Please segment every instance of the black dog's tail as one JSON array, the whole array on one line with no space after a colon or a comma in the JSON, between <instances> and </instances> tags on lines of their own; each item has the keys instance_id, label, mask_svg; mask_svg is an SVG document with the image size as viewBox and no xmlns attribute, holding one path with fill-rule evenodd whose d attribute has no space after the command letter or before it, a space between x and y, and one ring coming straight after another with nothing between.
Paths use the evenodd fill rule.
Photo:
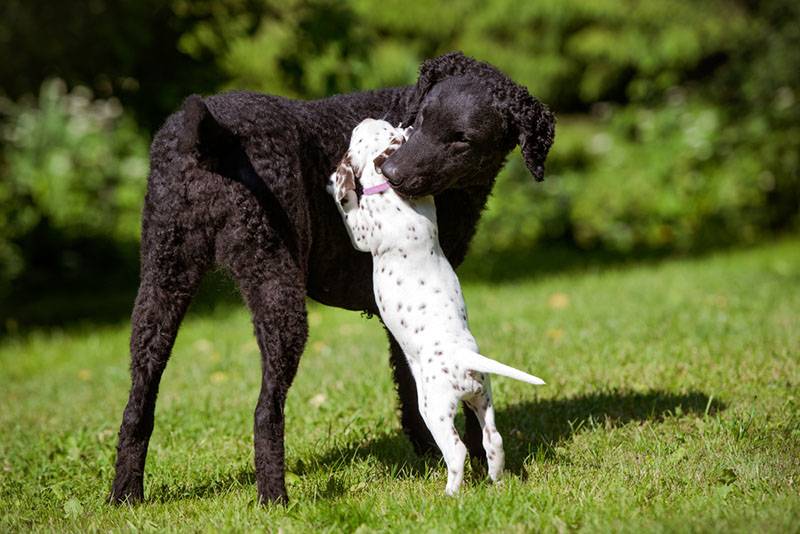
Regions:
<instances>
[{"instance_id":1,"label":"black dog's tail","mask_svg":"<svg viewBox=\"0 0 800 534\"><path fill-rule=\"evenodd\" d=\"M207 119L211 115L201 96L194 94L186 98L182 107L183 117L183 125L179 132L178 143L178 148L182 153L187 153L200 144L201 138L200 134L204 121L206 121L205 127L209 126Z\"/></svg>"},{"instance_id":2,"label":"black dog's tail","mask_svg":"<svg viewBox=\"0 0 800 534\"><path fill-rule=\"evenodd\" d=\"M182 124L178 134L178 150L183 153L190 153L196 150L202 155L221 155L234 145L240 145L239 141L231 131L221 125L214 117L206 103L201 96L194 94L186 98L181 109L182 117Z\"/></svg>"},{"instance_id":3,"label":"black dog's tail","mask_svg":"<svg viewBox=\"0 0 800 534\"><path fill-rule=\"evenodd\" d=\"M295 229L286 210L265 181L259 176L246 152L243 140L217 120L202 97L196 94L188 97L182 107L182 126L179 130L177 140L177 149L184 154L193 154L197 159L198 165L207 170L242 184L251 192L265 211L269 213L271 222L299 264L299 245Z\"/></svg>"},{"instance_id":4,"label":"black dog's tail","mask_svg":"<svg viewBox=\"0 0 800 534\"><path fill-rule=\"evenodd\" d=\"M194 154L201 167L246 185L259 199L263 199L269 192L267 185L257 174L247 154L242 140L217 120L202 97L198 95L191 95L185 100L181 110L182 114L182 125L178 132L177 145L179 151L185 154Z\"/></svg>"}]
</instances>

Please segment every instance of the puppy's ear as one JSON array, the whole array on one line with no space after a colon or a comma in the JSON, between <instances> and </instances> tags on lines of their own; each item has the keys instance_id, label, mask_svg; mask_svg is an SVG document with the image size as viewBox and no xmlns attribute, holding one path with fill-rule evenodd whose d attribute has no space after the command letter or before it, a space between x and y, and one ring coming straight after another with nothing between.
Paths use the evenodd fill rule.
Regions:
<instances>
[{"instance_id":1,"label":"puppy's ear","mask_svg":"<svg viewBox=\"0 0 800 534\"><path fill-rule=\"evenodd\" d=\"M555 128L555 117L546 106L533 97L524 87L516 86L512 92L506 106L518 136L517 141L521 148L522 154L528 169L537 181L542 181L544 176L544 163L554 140Z\"/></svg>"},{"instance_id":2,"label":"puppy's ear","mask_svg":"<svg viewBox=\"0 0 800 534\"><path fill-rule=\"evenodd\" d=\"M355 191L355 175L349 153L341 161L336 170L337 200L340 201L346 196L347 191Z\"/></svg>"}]
</instances>

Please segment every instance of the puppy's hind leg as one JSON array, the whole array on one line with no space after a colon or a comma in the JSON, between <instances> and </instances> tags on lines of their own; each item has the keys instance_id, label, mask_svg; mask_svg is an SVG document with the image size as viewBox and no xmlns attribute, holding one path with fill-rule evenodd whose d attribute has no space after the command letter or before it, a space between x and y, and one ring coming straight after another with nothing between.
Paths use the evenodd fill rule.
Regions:
<instances>
[{"instance_id":1,"label":"puppy's hind leg","mask_svg":"<svg viewBox=\"0 0 800 534\"><path fill-rule=\"evenodd\" d=\"M488 375L484 381L484 390L482 394L468 400L467 403L472 409L476 415L482 431L482 443L487 456L488 472L490 479L495 482L501 477L504 467L504 457L503 440L496 428L494 407L492 401L491 389Z\"/></svg>"},{"instance_id":2,"label":"puppy's hind leg","mask_svg":"<svg viewBox=\"0 0 800 534\"><path fill-rule=\"evenodd\" d=\"M401 347L390 331L386 329L390 345L390 361L400 402L402 429L412 444L417 455L436 454L436 445L430 433L428 425L423 415L427 409L425 405L425 397L422 392L412 373L411 369Z\"/></svg>"},{"instance_id":3,"label":"puppy's hind leg","mask_svg":"<svg viewBox=\"0 0 800 534\"><path fill-rule=\"evenodd\" d=\"M426 422L437 445L441 450L448 469L448 478L446 488L446 495L453 495L458 492L463 479L464 467L467 451L466 447L461 440L454 424L454 420L457 403L457 398L451 394L444 395L440 391L428 392Z\"/></svg>"}]
</instances>

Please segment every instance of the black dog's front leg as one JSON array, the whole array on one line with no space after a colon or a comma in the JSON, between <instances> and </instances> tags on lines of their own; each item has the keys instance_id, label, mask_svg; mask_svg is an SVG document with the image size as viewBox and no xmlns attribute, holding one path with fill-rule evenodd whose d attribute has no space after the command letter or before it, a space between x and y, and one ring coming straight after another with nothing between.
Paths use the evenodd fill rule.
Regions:
<instances>
[{"instance_id":1,"label":"black dog's front leg","mask_svg":"<svg viewBox=\"0 0 800 534\"><path fill-rule=\"evenodd\" d=\"M441 454L432 436L419 411L416 385L405 356L401 348L390 332L387 330L390 346L390 361L400 401L402 427L418 455L430 454L437 455ZM483 449L480 425L474 413L465 405L463 410L465 415L465 432L464 441L471 457L478 458L485 464L485 453Z\"/></svg>"}]
</instances>

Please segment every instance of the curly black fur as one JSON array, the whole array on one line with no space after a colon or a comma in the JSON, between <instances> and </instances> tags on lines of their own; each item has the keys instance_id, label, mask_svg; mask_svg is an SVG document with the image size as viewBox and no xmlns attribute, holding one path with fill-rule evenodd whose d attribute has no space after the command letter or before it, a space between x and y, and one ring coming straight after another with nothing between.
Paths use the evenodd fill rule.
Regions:
<instances>
[{"instance_id":1,"label":"curly black fur","mask_svg":"<svg viewBox=\"0 0 800 534\"><path fill-rule=\"evenodd\" d=\"M262 385L254 420L256 478L260 502L284 502L287 497L284 481L284 403L307 338L306 295L328 305L377 314L371 286L371 257L352 248L338 213L325 190L326 180L347 148L352 129L364 118L372 117L419 127L406 145L383 164L398 191L409 196L436 193L441 245L450 261L456 266L462 262L497 174L510 150L519 142L532 175L541 180L544 161L553 139L553 117L544 106L495 68L454 52L423 63L417 85L344 95L316 101L300 101L238 91L209 97L191 96L157 133L151 148L151 167L143 215L140 286L132 315L131 354L132 385L120 428L115 477L110 495L110 502L135 502L143 500L143 475L159 383L182 319L203 275L215 265L230 271L251 311L262 358ZM401 401L403 426L418 451L429 449L433 442L417 410L416 393L405 359L390 335L391 361ZM473 453L482 456L480 432L474 417L467 410L467 443ZM435 174L415 171L433 162L445 162L445 170ZM418 158L406 148L416 136L418 148L433 159ZM475 139L447 140L454 131L456 136L475 135ZM427 109L431 119L421 120Z\"/></svg>"}]
</instances>

